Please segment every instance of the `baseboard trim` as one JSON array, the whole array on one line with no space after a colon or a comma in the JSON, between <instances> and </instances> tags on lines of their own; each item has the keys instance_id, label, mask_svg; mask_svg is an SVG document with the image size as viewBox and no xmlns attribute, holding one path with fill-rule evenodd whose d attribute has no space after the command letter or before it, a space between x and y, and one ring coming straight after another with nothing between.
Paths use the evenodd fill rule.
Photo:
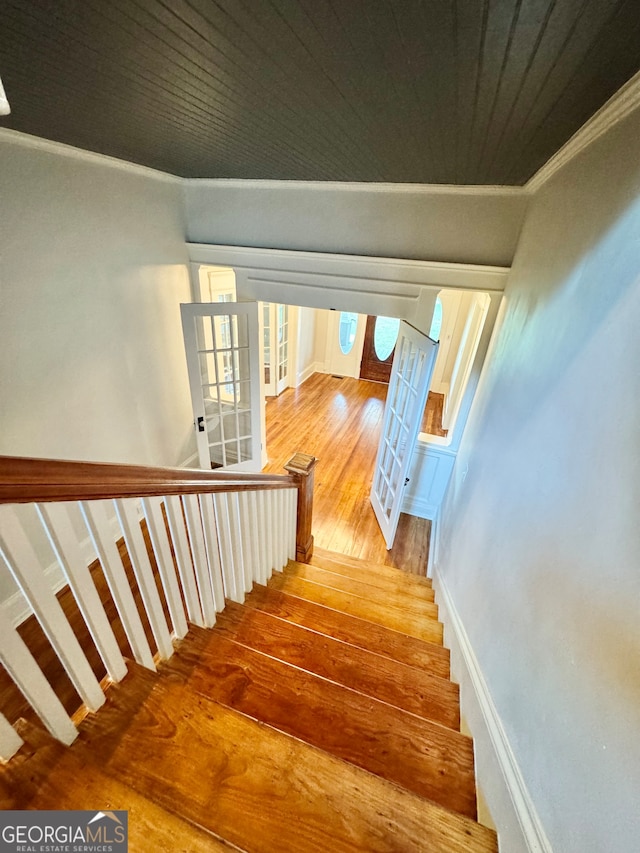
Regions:
<instances>
[{"instance_id":1,"label":"baseboard trim","mask_svg":"<svg viewBox=\"0 0 640 853\"><path fill-rule=\"evenodd\" d=\"M451 639L455 641L459 655L468 673L468 679L474 694L473 698L479 707L490 741L496 763L502 773L502 781L518 823L523 844L509 846L527 850L531 853L553 853L519 767L468 636L445 581L435 564L432 568L433 581L439 607L440 618L448 635L448 646L452 646ZM473 715L464 713L464 695L461 690L462 713L470 719ZM498 825L500 834L500 815L492 812L492 816ZM480 778L480 787L486 790ZM507 848L503 853L510 853Z\"/></svg>"},{"instance_id":2,"label":"baseboard trim","mask_svg":"<svg viewBox=\"0 0 640 853\"><path fill-rule=\"evenodd\" d=\"M297 383L296 387L298 387L308 380L313 374L317 372L321 372L322 364L318 362L311 362L302 372L297 375L296 379Z\"/></svg>"},{"instance_id":3,"label":"baseboard trim","mask_svg":"<svg viewBox=\"0 0 640 853\"><path fill-rule=\"evenodd\" d=\"M199 460L198 452L196 451L184 460L179 463L178 467L184 468L188 468L199 467ZM198 463L197 465L192 464L194 463Z\"/></svg>"},{"instance_id":4,"label":"baseboard trim","mask_svg":"<svg viewBox=\"0 0 640 853\"><path fill-rule=\"evenodd\" d=\"M420 518L431 520L433 521L436 516L439 507L438 505L429 503L422 498L418 496L411 497L405 496L401 508L401 512Z\"/></svg>"},{"instance_id":5,"label":"baseboard trim","mask_svg":"<svg viewBox=\"0 0 640 853\"><path fill-rule=\"evenodd\" d=\"M434 571L437 564L438 551L439 545L439 534L440 506L431 520L431 525L429 539L429 547L427 561L427 578L433 578Z\"/></svg>"}]
</instances>

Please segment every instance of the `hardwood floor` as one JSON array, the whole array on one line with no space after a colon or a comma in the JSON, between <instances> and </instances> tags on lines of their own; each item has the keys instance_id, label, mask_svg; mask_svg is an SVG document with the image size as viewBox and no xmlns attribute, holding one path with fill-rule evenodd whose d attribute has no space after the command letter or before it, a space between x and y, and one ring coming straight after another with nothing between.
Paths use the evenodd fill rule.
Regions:
<instances>
[{"instance_id":1,"label":"hardwood floor","mask_svg":"<svg viewBox=\"0 0 640 853\"><path fill-rule=\"evenodd\" d=\"M369 498L387 388L384 384L316 373L297 389L287 389L278 397L269 399L266 407L267 449L269 460L264 472L279 473L294 452L300 451L317 456L313 517L313 531L316 546L374 562L395 566L415 574L425 574L429 547L430 521L401 514L394 547L388 552L376 520Z\"/></svg>"},{"instance_id":2,"label":"hardwood floor","mask_svg":"<svg viewBox=\"0 0 640 853\"><path fill-rule=\"evenodd\" d=\"M428 395L427 406L426 406L420 431L440 437L446 437L448 434L448 430L443 429L442 424L443 411L445 398L445 394L436 393L430 391Z\"/></svg>"},{"instance_id":3,"label":"hardwood floor","mask_svg":"<svg viewBox=\"0 0 640 853\"><path fill-rule=\"evenodd\" d=\"M496 833L477 822L473 742L459 727L459 688L449 680L449 655L441 644L441 630L423 637L423 627L437 625L428 580L321 551L318 566L293 563L247 595L244 605L229 602L212 629L192 627L173 655L153 672L129 661L126 679L110 685L103 709L82 719L79 736L70 749L57 742L35 722L19 720L17 727L26 744L9 763L0 766L0 809L128 809L131 853L224 850L264 853L291 851L391 853L498 853ZM361 590L363 573L377 577L371 589ZM330 607L317 603L317 590L330 597ZM348 599L360 601L360 613L352 614ZM401 610L409 601L414 611L413 621Z\"/></svg>"}]
</instances>

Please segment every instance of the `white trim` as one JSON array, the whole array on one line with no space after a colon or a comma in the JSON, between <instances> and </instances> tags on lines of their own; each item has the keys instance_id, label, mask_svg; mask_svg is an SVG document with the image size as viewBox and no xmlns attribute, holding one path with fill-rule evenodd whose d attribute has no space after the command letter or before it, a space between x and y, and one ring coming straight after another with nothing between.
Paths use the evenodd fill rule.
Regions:
<instances>
[{"instance_id":1,"label":"white trim","mask_svg":"<svg viewBox=\"0 0 640 853\"><path fill-rule=\"evenodd\" d=\"M197 451L193 453L179 464L178 467L184 468L188 468L195 467L191 464L194 462L198 462L199 460Z\"/></svg>"},{"instance_id":2,"label":"white trim","mask_svg":"<svg viewBox=\"0 0 640 853\"><path fill-rule=\"evenodd\" d=\"M429 546L426 571L428 578L433 578L434 571L437 564L437 560L439 547L440 517L441 506L439 506L434 516L431 520L431 525L429 539Z\"/></svg>"},{"instance_id":3,"label":"white trim","mask_svg":"<svg viewBox=\"0 0 640 853\"><path fill-rule=\"evenodd\" d=\"M185 178L185 185L194 187L205 186L234 189L266 190L285 189L312 191L337 190L342 192L383 193L438 195L469 195L478 196L527 195L526 190L522 186L497 185L420 184L416 183L315 181L293 180L213 178Z\"/></svg>"},{"instance_id":4,"label":"white trim","mask_svg":"<svg viewBox=\"0 0 640 853\"><path fill-rule=\"evenodd\" d=\"M0 115L5 116L11 114L11 108L6 95L1 78L0 81Z\"/></svg>"},{"instance_id":5,"label":"white trim","mask_svg":"<svg viewBox=\"0 0 640 853\"><path fill-rule=\"evenodd\" d=\"M402 504L401 512L420 518L427 519L433 521L439 508L439 505L430 503L418 495L412 497L405 495Z\"/></svg>"},{"instance_id":6,"label":"white trim","mask_svg":"<svg viewBox=\"0 0 640 853\"><path fill-rule=\"evenodd\" d=\"M527 849L532 853L553 853L552 849L527 788L523 777L469 639L446 583L439 571L436 564L433 569L433 580L439 606L440 619L453 636L469 676L469 680L489 735L495 758L497 762ZM500 827L499 815L494 815L496 822Z\"/></svg>"},{"instance_id":7,"label":"white trim","mask_svg":"<svg viewBox=\"0 0 640 853\"><path fill-rule=\"evenodd\" d=\"M327 288L334 279L336 288L355 291L391 293L412 299L417 299L421 287L430 286L503 292L510 267L444 262L410 260L394 258L234 246L198 243L186 243L191 262L228 266L245 272L251 281L260 281L263 277L268 283L285 282L299 284L312 288Z\"/></svg>"},{"instance_id":8,"label":"white trim","mask_svg":"<svg viewBox=\"0 0 640 853\"><path fill-rule=\"evenodd\" d=\"M526 196L534 193L556 172L594 141L640 106L640 72L638 72L613 95L523 186L499 185L468 185L362 182L266 180L217 178L183 178L166 172L113 157L7 128L0 128L0 142L6 141L64 156L72 157L96 164L114 167L142 176L151 177L184 186L208 186L226 188L260 189L338 190L342 192L416 194L432 195L495 196Z\"/></svg>"},{"instance_id":9,"label":"white trim","mask_svg":"<svg viewBox=\"0 0 640 853\"><path fill-rule=\"evenodd\" d=\"M524 189L529 192L535 192L560 169L576 156L589 145L626 117L634 110L640 106L640 72L638 72L613 95L525 184Z\"/></svg>"},{"instance_id":10,"label":"white trim","mask_svg":"<svg viewBox=\"0 0 640 853\"><path fill-rule=\"evenodd\" d=\"M308 380L311 376L317 372L323 372L323 368L324 366L322 362L312 362L300 373L298 373L296 378L297 382L296 388L298 387Z\"/></svg>"},{"instance_id":11,"label":"white trim","mask_svg":"<svg viewBox=\"0 0 640 853\"><path fill-rule=\"evenodd\" d=\"M175 175L114 157L91 151L6 128L0 128L0 142L14 143L23 147L45 151L49 153L81 160L94 164L115 168L144 177L153 178L167 182L181 185L184 179Z\"/></svg>"},{"instance_id":12,"label":"white trim","mask_svg":"<svg viewBox=\"0 0 640 853\"><path fill-rule=\"evenodd\" d=\"M0 604L6 615L11 621L13 627L17 627L29 617L33 612L30 606L19 589ZM55 560L43 570L48 584L56 594L68 584L59 563ZM84 562L88 566L98 558L89 535L79 544ZM123 535L116 515L110 521L114 542L117 542Z\"/></svg>"}]
</instances>

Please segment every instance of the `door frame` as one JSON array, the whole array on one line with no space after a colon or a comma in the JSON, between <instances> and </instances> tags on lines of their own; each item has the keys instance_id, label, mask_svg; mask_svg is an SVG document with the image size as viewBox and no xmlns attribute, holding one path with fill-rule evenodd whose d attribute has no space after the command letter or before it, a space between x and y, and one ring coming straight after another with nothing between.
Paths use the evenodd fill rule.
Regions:
<instances>
[{"instance_id":1,"label":"door frame","mask_svg":"<svg viewBox=\"0 0 640 853\"><path fill-rule=\"evenodd\" d=\"M251 458L224 466L224 470L257 472L263 467L262 454L265 434L263 412L263 373L260 368L258 306L256 302L225 302L193 303L180 304L187 368L194 420L194 426L199 463L203 469L210 470L212 465L207 419L206 403L203 391L200 359L202 351L198 347L196 321L198 317L233 316L245 316L247 321L248 378L244 380L240 377L231 381L249 381L249 408L250 424ZM225 445L223 419L226 415L220 414L221 434L221 444ZM216 377L219 384L217 357L220 353L214 352ZM235 436L236 443L241 440Z\"/></svg>"},{"instance_id":2,"label":"door frame","mask_svg":"<svg viewBox=\"0 0 640 853\"><path fill-rule=\"evenodd\" d=\"M511 267L413 260L223 245L203 243L187 243L191 280L196 282L200 265L231 267L235 271L238 299L286 303L290 305L322 309L347 310L357 313L399 317L425 333L429 333L437 295L444 290L463 290L489 293L490 304L471 371L448 447L457 453L501 304ZM263 458L266 465L266 448L263 448ZM434 436L433 444L441 444ZM264 431L264 405L262 411Z\"/></svg>"},{"instance_id":3,"label":"door frame","mask_svg":"<svg viewBox=\"0 0 640 853\"><path fill-rule=\"evenodd\" d=\"M383 420L371 487L371 502L388 549L392 548L402 507L408 476L413 460L439 345L426 334L416 329L405 321L401 321L385 405Z\"/></svg>"}]
</instances>

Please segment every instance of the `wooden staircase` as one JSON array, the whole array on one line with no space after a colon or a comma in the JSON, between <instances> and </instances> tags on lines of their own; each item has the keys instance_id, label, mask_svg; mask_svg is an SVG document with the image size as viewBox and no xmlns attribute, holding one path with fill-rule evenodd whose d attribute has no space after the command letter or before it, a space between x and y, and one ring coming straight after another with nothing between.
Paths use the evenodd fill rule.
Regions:
<instances>
[{"instance_id":1,"label":"wooden staircase","mask_svg":"<svg viewBox=\"0 0 640 853\"><path fill-rule=\"evenodd\" d=\"M256 584L242 605L228 600L213 629L193 627L156 674L129 660L127 677L108 688L106 705L81 723L79 738L67 748L34 722L20 721L17 728L26 744L0 772L0 806L5 809L129 809L130 851L326 851L421 851L455 853L497 852L496 833L477 823L472 739L461 733L458 688L449 679L449 662L429 580L317 549L310 565L290 561L283 572L276 572L266 586Z\"/></svg>"}]
</instances>

